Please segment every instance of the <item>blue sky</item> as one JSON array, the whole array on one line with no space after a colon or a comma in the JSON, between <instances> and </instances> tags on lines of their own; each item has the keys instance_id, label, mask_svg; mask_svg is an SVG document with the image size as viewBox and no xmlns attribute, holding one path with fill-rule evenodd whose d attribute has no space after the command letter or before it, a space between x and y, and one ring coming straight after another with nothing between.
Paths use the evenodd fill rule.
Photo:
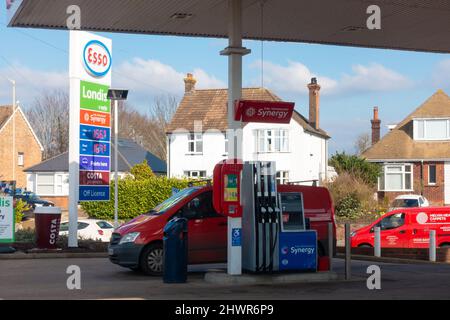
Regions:
<instances>
[{"instance_id":1,"label":"blue sky","mask_svg":"<svg viewBox=\"0 0 450 320\"><path fill-rule=\"evenodd\" d=\"M321 127L331 134L330 151L354 152L354 143L358 135L370 131L370 120L374 105L379 107L384 131L387 124L398 122L423 102L438 89L443 89L450 94L450 59L449 55L307 44L264 42L264 85L284 99L296 102L297 110L307 117L308 99L306 85L312 76L316 77L322 86L321 97ZM113 85L130 88L130 102L144 113L156 96L171 94L181 97L184 86L182 80L186 72L193 72L197 79L199 88L210 88L225 87L227 83L227 58L218 54L227 44L226 40L115 34L102 34L113 39ZM0 104L10 103L10 86L6 79L13 78L17 81L18 99L25 108L30 107L36 97L46 91L66 89L68 85L68 31L57 31L5 28L6 18L0 15ZM261 86L261 42L247 41L243 44L253 52L244 58L244 86Z\"/></svg>"}]
</instances>

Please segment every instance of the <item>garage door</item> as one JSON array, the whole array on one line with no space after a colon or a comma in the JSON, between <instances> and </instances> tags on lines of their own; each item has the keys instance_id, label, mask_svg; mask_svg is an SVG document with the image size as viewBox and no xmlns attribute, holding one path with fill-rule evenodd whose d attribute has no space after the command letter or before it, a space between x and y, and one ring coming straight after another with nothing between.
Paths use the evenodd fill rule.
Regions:
<instances>
[{"instance_id":1,"label":"garage door","mask_svg":"<svg viewBox=\"0 0 450 320\"><path fill-rule=\"evenodd\" d=\"M445 196L445 204L449 205L450 203L450 162L446 162L448 163L445 163L445 168L444 172L445 180L445 186L444 190Z\"/></svg>"}]
</instances>

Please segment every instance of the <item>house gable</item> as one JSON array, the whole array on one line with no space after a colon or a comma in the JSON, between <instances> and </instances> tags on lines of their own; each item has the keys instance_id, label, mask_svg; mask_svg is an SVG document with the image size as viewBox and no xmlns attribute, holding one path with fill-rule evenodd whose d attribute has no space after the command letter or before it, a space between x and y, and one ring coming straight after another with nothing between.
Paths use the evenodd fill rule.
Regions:
<instances>
[{"instance_id":1,"label":"house gable","mask_svg":"<svg viewBox=\"0 0 450 320\"><path fill-rule=\"evenodd\" d=\"M393 130L388 133L379 141L369 149L363 153L363 156L370 161L398 161L443 160L450 160L450 141L415 141L413 135L413 120L416 118L450 118L450 97L441 90L439 90L397 125Z\"/></svg>"}]
</instances>

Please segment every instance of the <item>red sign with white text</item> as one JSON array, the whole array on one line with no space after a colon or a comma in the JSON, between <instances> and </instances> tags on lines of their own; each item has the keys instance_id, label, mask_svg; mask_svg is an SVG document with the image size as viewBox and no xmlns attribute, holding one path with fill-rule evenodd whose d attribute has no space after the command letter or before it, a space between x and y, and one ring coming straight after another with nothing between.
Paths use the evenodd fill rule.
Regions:
<instances>
[{"instance_id":1,"label":"red sign with white text","mask_svg":"<svg viewBox=\"0 0 450 320\"><path fill-rule=\"evenodd\" d=\"M111 115L108 113L98 112L94 111L90 111L81 109L80 112L80 123L83 124L88 125L99 126L110 127L111 125Z\"/></svg>"},{"instance_id":2,"label":"red sign with white text","mask_svg":"<svg viewBox=\"0 0 450 320\"><path fill-rule=\"evenodd\" d=\"M274 123L288 124L291 120L294 111L295 103L288 102L274 101L243 100L241 100L236 102L235 109L235 120L245 122Z\"/></svg>"},{"instance_id":3,"label":"red sign with white text","mask_svg":"<svg viewBox=\"0 0 450 320\"><path fill-rule=\"evenodd\" d=\"M110 181L110 172L88 171L80 171L79 178L79 184L82 185L89 185L98 186L109 185Z\"/></svg>"}]
</instances>

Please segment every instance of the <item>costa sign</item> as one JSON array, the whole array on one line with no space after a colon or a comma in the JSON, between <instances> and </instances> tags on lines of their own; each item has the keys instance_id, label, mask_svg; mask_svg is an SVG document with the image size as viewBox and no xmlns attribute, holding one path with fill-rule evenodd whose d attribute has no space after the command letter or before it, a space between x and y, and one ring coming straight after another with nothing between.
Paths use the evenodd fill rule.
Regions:
<instances>
[{"instance_id":1,"label":"costa sign","mask_svg":"<svg viewBox=\"0 0 450 320\"><path fill-rule=\"evenodd\" d=\"M294 111L295 103L288 102L272 101L244 100L238 100L235 105L235 120L245 122L272 123L288 124L291 120Z\"/></svg>"},{"instance_id":2,"label":"costa sign","mask_svg":"<svg viewBox=\"0 0 450 320\"><path fill-rule=\"evenodd\" d=\"M83 56L84 65L88 73L94 77L101 78L107 75L111 68L112 62L112 57L110 52L106 45L100 41L96 40L92 40L87 43L84 49Z\"/></svg>"}]
</instances>

